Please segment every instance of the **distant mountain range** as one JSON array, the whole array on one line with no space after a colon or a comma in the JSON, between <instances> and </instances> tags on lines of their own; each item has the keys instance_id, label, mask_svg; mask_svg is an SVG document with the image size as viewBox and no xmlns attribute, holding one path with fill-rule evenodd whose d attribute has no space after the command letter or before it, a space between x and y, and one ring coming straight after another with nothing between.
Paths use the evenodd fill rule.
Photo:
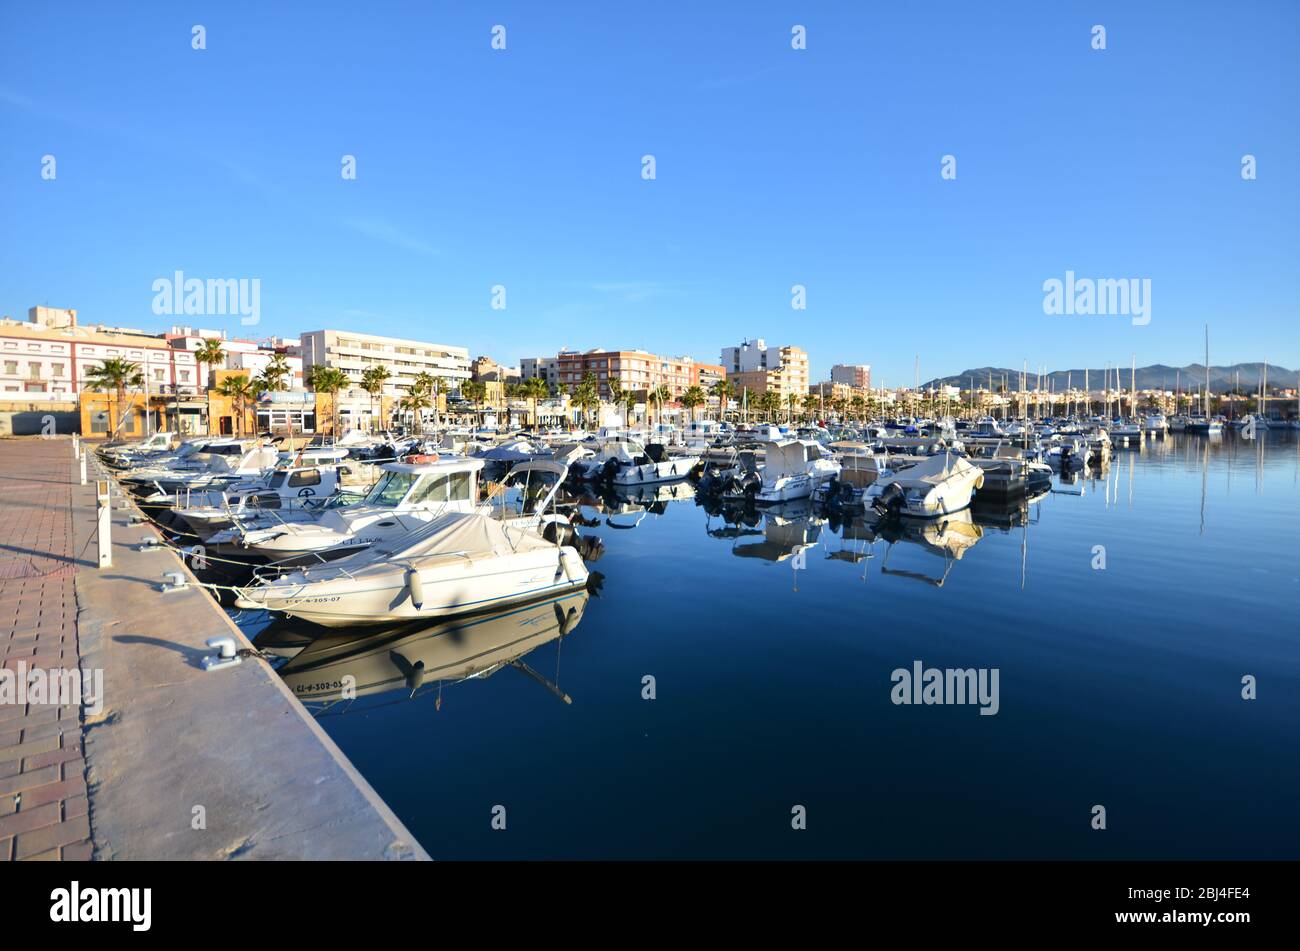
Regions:
<instances>
[{"instance_id":1,"label":"distant mountain range","mask_svg":"<svg viewBox=\"0 0 1300 951\"><path fill-rule=\"evenodd\" d=\"M1139 390L1162 388L1172 390L1179 384L1184 392L1204 386L1205 368L1201 363L1175 367L1157 364L1136 368L1136 385ZM945 385L969 388L973 377L975 388L988 387L991 373L995 390L1000 385L1005 374L1008 389L1013 391L1018 387L1021 368L982 367L967 370L957 375L941 377L922 384L923 388ZM1229 392L1238 382L1243 393L1257 393L1264 363L1240 363L1235 365L1210 367L1210 386L1213 393ZM1044 377L1043 386L1057 392L1065 391L1068 384L1082 390L1085 378L1085 368L1052 371ZM1267 370L1267 382L1270 390L1296 388L1300 383L1300 372L1269 363ZM1086 372L1089 388L1096 392L1105 386L1106 368L1087 368ZM1125 389L1130 387L1131 369L1123 366L1120 370L1120 386ZM1030 373L1031 388L1037 378L1036 371L1031 366ZM1114 387L1115 371L1111 367L1110 378Z\"/></svg>"}]
</instances>

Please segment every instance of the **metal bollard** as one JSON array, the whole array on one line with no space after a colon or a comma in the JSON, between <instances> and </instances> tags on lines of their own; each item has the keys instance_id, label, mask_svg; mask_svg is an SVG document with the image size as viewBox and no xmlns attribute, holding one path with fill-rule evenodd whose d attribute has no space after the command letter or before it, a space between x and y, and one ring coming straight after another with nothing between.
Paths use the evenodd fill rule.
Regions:
<instances>
[{"instance_id":1,"label":"metal bollard","mask_svg":"<svg viewBox=\"0 0 1300 951\"><path fill-rule=\"evenodd\" d=\"M187 586L187 580L183 572L179 571L170 571L163 574L164 582L159 586L158 590L162 593L167 593L171 591L184 590Z\"/></svg>"},{"instance_id":2,"label":"metal bollard","mask_svg":"<svg viewBox=\"0 0 1300 951\"><path fill-rule=\"evenodd\" d=\"M239 664L242 658L237 654L235 640L231 637L219 637L206 640L206 646L219 652L215 655L207 655L202 658L201 664L205 670L212 670Z\"/></svg>"},{"instance_id":3,"label":"metal bollard","mask_svg":"<svg viewBox=\"0 0 1300 951\"><path fill-rule=\"evenodd\" d=\"M106 480L98 480L96 484L97 500L97 522L98 568L112 567L111 543L111 515L110 482Z\"/></svg>"}]
</instances>

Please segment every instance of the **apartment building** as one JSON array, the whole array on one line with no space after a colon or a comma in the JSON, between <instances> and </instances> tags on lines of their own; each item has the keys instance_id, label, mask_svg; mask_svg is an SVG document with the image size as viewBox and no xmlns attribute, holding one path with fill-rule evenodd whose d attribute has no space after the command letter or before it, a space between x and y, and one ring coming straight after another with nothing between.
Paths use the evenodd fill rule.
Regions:
<instances>
[{"instance_id":1,"label":"apartment building","mask_svg":"<svg viewBox=\"0 0 1300 951\"><path fill-rule=\"evenodd\" d=\"M558 386L558 357L544 357L522 358L520 362L520 374L522 379L539 378L552 387Z\"/></svg>"},{"instance_id":2,"label":"apartment building","mask_svg":"<svg viewBox=\"0 0 1300 951\"><path fill-rule=\"evenodd\" d=\"M871 370L870 365L856 365L834 364L831 369L830 382L844 385L852 388L865 390L871 388Z\"/></svg>"},{"instance_id":3,"label":"apartment building","mask_svg":"<svg viewBox=\"0 0 1300 951\"><path fill-rule=\"evenodd\" d=\"M472 376L469 349L444 344L367 334L350 331L326 329L301 334L299 347L304 373L309 374L313 366L320 364L339 369L346 373L353 388L360 389L362 375L369 367L380 365L387 367L390 375L383 392L387 396L402 397L408 392L415 378L423 372L440 379L453 380L453 388Z\"/></svg>"},{"instance_id":4,"label":"apartment building","mask_svg":"<svg viewBox=\"0 0 1300 951\"><path fill-rule=\"evenodd\" d=\"M616 380L622 389L643 393L661 385L667 387L671 399L676 400L692 386L708 386L701 380L715 380L726 372L722 366L701 363L687 356L664 357L641 350L606 350L599 348L583 352L563 351L556 357L557 384L563 392L572 393L588 372L597 380L601 399L610 399L610 380Z\"/></svg>"},{"instance_id":5,"label":"apartment building","mask_svg":"<svg viewBox=\"0 0 1300 951\"><path fill-rule=\"evenodd\" d=\"M107 359L119 358L138 364L145 375L149 391L156 395L197 392L201 387L199 368L193 354L173 348L163 336L136 330L112 329L76 324L75 317L69 322L0 320L0 398L44 401L76 401L85 387L85 380L90 371Z\"/></svg>"},{"instance_id":6,"label":"apartment building","mask_svg":"<svg viewBox=\"0 0 1300 951\"><path fill-rule=\"evenodd\" d=\"M199 351L207 340L213 339L221 341L224 359L219 365L199 364L199 386L208 387L213 375L217 370L239 370L251 378L263 371L277 352L283 354L291 372L284 382L289 389L299 389L304 386L302 357L292 354L289 347L276 340L261 342L239 338L231 338L222 330L174 326L164 336L172 347L192 353Z\"/></svg>"},{"instance_id":7,"label":"apartment building","mask_svg":"<svg viewBox=\"0 0 1300 951\"><path fill-rule=\"evenodd\" d=\"M762 338L744 341L740 346L722 348L721 357L727 376L737 394L747 390L752 393L776 392L783 397L794 395L802 396L807 393L809 384L809 363L806 351L794 346L768 347Z\"/></svg>"}]
</instances>

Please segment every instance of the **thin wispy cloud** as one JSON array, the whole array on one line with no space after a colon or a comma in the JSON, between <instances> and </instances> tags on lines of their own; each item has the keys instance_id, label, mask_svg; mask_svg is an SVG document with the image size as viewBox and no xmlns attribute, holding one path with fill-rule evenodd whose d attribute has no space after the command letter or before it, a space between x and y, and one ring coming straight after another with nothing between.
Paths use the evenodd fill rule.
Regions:
<instances>
[{"instance_id":1,"label":"thin wispy cloud","mask_svg":"<svg viewBox=\"0 0 1300 951\"><path fill-rule=\"evenodd\" d=\"M630 281L626 282L600 282L589 285L589 289L598 293L616 298L627 303L639 303L671 293L675 289L671 286L658 281Z\"/></svg>"},{"instance_id":2,"label":"thin wispy cloud","mask_svg":"<svg viewBox=\"0 0 1300 951\"><path fill-rule=\"evenodd\" d=\"M769 66L752 72L722 76L703 80L697 86L701 89L714 89L745 85L759 80L769 75L779 71L779 67Z\"/></svg>"},{"instance_id":3,"label":"thin wispy cloud","mask_svg":"<svg viewBox=\"0 0 1300 951\"><path fill-rule=\"evenodd\" d=\"M424 256L437 256L439 252L437 248L425 241L402 230L384 219L365 218L367 219L349 219L344 222L351 229L365 236L399 249Z\"/></svg>"},{"instance_id":4,"label":"thin wispy cloud","mask_svg":"<svg viewBox=\"0 0 1300 951\"><path fill-rule=\"evenodd\" d=\"M0 87L0 102L20 108L30 110L35 108L34 102L29 98L5 88Z\"/></svg>"}]
</instances>

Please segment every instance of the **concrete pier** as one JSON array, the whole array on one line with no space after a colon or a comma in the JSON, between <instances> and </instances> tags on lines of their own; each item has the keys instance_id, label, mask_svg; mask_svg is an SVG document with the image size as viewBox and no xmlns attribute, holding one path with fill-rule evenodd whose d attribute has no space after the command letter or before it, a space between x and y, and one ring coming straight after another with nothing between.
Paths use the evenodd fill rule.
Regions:
<instances>
[{"instance_id":1,"label":"concrete pier","mask_svg":"<svg viewBox=\"0 0 1300 951\"><path fill-rule=\"evenodd\" d=\"M112 567L95 568L95 460L91 460L91 484L83 488L70 439L0 440L0 664L102 670L103 695L79 707L0 706L0 858L137 859L426 859L426 853L263 660L248 655L235 667L207 672L200 665L208 637L233 637L240 648L252 647L173 552L138 550L153 528L134 524L114 484ZM157 590L165 573L180 571L190 586L166 593Z\"/></svg>"}]
</instances>

